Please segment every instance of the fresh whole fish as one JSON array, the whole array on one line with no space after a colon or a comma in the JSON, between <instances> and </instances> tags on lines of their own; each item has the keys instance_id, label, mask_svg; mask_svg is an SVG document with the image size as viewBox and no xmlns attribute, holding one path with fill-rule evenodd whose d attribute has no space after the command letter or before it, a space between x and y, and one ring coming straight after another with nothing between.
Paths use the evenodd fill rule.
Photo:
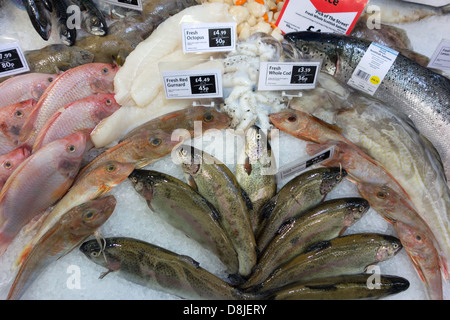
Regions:
<instances>
[{"instance_id":1,"label":"fresh whole fish","mask_svg":"<svg viewBox=\"0 0 450 320\"><path fill-rule=\"evenodd\" d=\"M392 106L406 115L411 119L421 134L429 140L437 150L443 162L446 176L450 177L450 79L440 75L426 68L399 54L376 91L372 97ZM371 41L340 35L312 32L297 32L288 34L284 37L297 47L300 57L304 59L321 57L323 59L322 70L332 75L341 81L347 83L370 44Z\"/></svg>"},{"instance_id":2,"label":"fresh whole fish","mask_svg":"<svg viewBox=\"0 0 450 320\"><path fill-rule=\"evenodd\" d=\"M408 280L401 277L389 275L380 275L376 279L373 274L362 273L354 275L346 275L316 279L308 281L295 283L284 287L266 298L270 300L336 300L379 299L403 292L408 289L410 284Z\"/></svg>"},{"instance_id":3,"label":"fresh whole fish","mask_svg":"<svg viewBox=\"0 0 450 320\"><path fill-rule=\"evenodd\" d=\"M52 4L55 10L58 22L58 26L60 38L63 43L69 46L73 45L75 43L77 35L77 31L74 25L70 26L68 22L69 16L67 12L68 10L68 6L70 5L68 0L52 0Z\"/></svg>"},{"instance_id":4,"label":"fresh whole fish","mask_svg":"<svg viewBox=\"0 0 450 320\"><path fill-rule=\"evenodd\" d=\"M230 285L201 267L198 262L187 256L178 254L157 246L132 238L118 238L106 238L103 248L96 240L87 241L80 246L81 252L91 261L108 269L100 278L104 277L111 272L118 272L120 276L127 280L155 290L160 290L187 299L207 299L226 300L247 299L256 295L242 293L239 289Z\"/></svg>"},{"instance_id":5,"label":"fresh whole fish","mask_svg":"<svg viewBox=\"0 0 450 320\"><path fill-rule=\"evenodd\" d=\"M31 151L26 145L22 145L6 154L0 156L0 192L7 180L14 170L16 170L19 165L26 159L31 155Z\"/></svg>"},{"instance_id":6,"label":"fresh whole fish","mask_svg":"<svg viewBox=\"0 0 450 320\"><path fill-rule=\"evenodd\" d=\"M36 106L36 100L32 99L27 100L16 103L0 108L0 135L4 137L11 142L11 145L19 145L19 141L20 133L22 127L26 119ZM3 145L0 150L4 150Z\"/></svg>"},{"instance_id":7,"label":"fresh whole fish","mask_svg":"<svg viewBox=\"0 0 450 320\"><path fill-rule=\"evenodd\" d=\"M87 136L83 133L75 133L65 138L57 140L47 145L26 159L12 174L4 185L0 194L0 253L3 254L20 229L60 199L71 186L79 169L85 150Z\"/></svg>"},{"instance_id":8,"label":"fresh whole fish","mask_svg":"<svg viewBox=\"0 0 450 320\"><path fill-rule=\"evenodd\" d=\"M236 164L235 175L239 184L247 194L252 203L252 209L248 210L254 233L259 229L259 214L262 206L276 194L277 188L276 177L273 170L276 165L269 141L263 130L254 125L249 128L245 133L245 147L239 156L238 163Z\"/></svg>"},{"instance_id":9,"label":"fresh whole fish","mask_svg":"<svg viewBox=\"0 0 450 320\"><path fill-rule=\"evenodd\" d=\"M32 72L32 73L14 76L0 83L0 108L9 105L31 99L38 100L49 85L53 82L57 75L52 74Z\"/></svg>"},{"instance_id":10,"label":"fresh whole fish","mask_svg":"<svg viewBox=\"0 0 450 320\"><path fill-rule=\"evenodd\" d=\"M75 46L87 52L93 56L90 62L105 63L115 63L121 66L124 62L127 57L133 49L133 48L126 39L119 37L115 35L109 34L99 38L93 36L85 37L81 39L76 42Z\"/></svg>"},{"instance_id":11,"label":"fresh whole fish","mask_svg":"<svg viewBox=\"0 0 450 320\"><path fill-rule=\"evenodd\" d=\"M226 166L213 156L201 150L185 145L177 149L176 152L181 167L190 185L195 189L218 210L222 218L221 223L233 246L237 253L239 262L239 274L244 277L249 276L257 260L256 247L256 243L248 213L248 209L247 198L232 172Z\"/></svg>"},{"instance_id":12,"label":"fresh whole fish","mask_svg":"<svg viewBox=\"0 0 450 320\"><path fill-rule=\"evenodd\" d=\"M68 46L64 44L51 44L40 49L32 50L28 50L24 52L26 58L31 72L49 74L63 72L82 65L94 62L94 53L84 48L75 45L73 46Z\"/></svg>"},{"instance_id":13,"label":"fresh whole fish","mask_svg":"<svg viewBox=\"0 0 450 320\"><path fill-rule=\"evenodd\" d=\"M54 113L45 124L37 136L33 148L33 152L46 144L50 142L68 135L77 131L85 131L90 133L99 122L113 113L120 108L120 105L116 102L112 93L106 93L104 94L97 94L86 97L68 104Z\"/></svg>"},{"instance_id":14,"label":"fresh whole fish","mask_svg":"<svg viewBox=\"0 0 450 320\"><path fill-rule=\"evenodd\" d=\"M30 251L20 266L9 292L7 299L20 299L26 291L32 284L45 270L48 266L71 251L91 235L97 232L98 228L110 217L114 210L116 205L116 200L114 196L110 195L83 203L73 208L64 214L58 221Z\"/></svg>"},{"instance_id":15,"label":"fresh whole fish","mask_svg":"<svg viewBox=\"0 0 450 320\"><path fill-rule=\"evenodd\" d=\"M35 138L46 122L55 112L69 103L96 93L112 93L113 89L113 80L118 68L116 64L91 63L70 69L59 76L46 90L41 97L32 113L27 119L22 129L21 136L21 141L33 144Z\"/></svg>"},{"instance_id":16,"label":"fresh whole fish","mask_svg":"<svg viewBox=\"0 0 450 320\"><path fill-rule=\"evenodd\" d=\"M37 232L22 251L20 260L27 253L47 232L57 224L61 217L72 208L90 200L98 198L104 195L127 178L129 174L134 170L134 163L122 163L114 161L110 161L98 167L94 170L90 172L81 179L77 179L66 193L55 205L42 222Z\"/></svg>"},{"instance_id":17,"label":"fresh whole fish","mask_svg":"<svg viewBox=\"0 0 450 320\"><path fill-rule=\"evenodd\" d=\"M327 194L331 191L347 176L347 172L339 167L331 168L319 168L309 170L300 174L296 177L292 179L281 188L274 197L267 202L260 211L261 228L256 236L258 248L261 252L266 248L275 235L279 227L287 220L301 215L323 201Z\"/></svg>"},{"instance_id":18,"label":"fresh whole fish","mask_svg":"<svg viewBox=\"0 0 450 320\"><path fill-rule=\"evenodd\" d=\"M103 36L107 34L108 29L106 21L103 15L93 2L90 0L79 0L79 2L83 11L83 17L82 21L84 25L86 30L90 33L97 36Z\"/></svg>"},{"instance_id":19,"label":"fresh whole fish","mask_svg":"<svg viewBox=\"0 0 450 320\"><path fill-rule=\"evenodd\" d=\"M147 202L150 209L170 224L183 232L190 238L196 241L201 245L214 253L224 264L227 268L227 272L232 275L237 274L239 265L236 253L231 242L221 227L221 222L222 218L216 209L204 198L187 184L182 181L171 176L160 172L149 170L140 170L136 169L131 173L129 177L135 189Z\"/></svg>"},{"instance_id":20,"label":"fresh whole fish","mask_svg":"<svg viewBox=\"0 0 450 320\"><path fill-rule=\"evenodd\" d=\"M287 262L291 259L300 254L312 244L332 239L342 235L344 231L358 221L369 209L369 204L366 199L358 198L343 198L337 199L329 200L317 205L295 218L290 219L281 225L276 234L265 250L258 259L258 263L255 267L251 276L245 284L245 287L250 287L264 281L274 269Z\"/></svg>"},{"instance_id":21,"label":"fresh whole fish","mask_svg":"<svg viewBox=\"0 0 450 320\"><path fill-rule=\"evenodd\" d=\"M23 4L28 14L30 20L36 32L40 35L43 40L47 41L49 38L51 33L52 27L51 17L50 13L44 5L44 1L38 0L23 0Z\"/></svg>"},{"instance_id":22,"label":"fresh whole fish","mask_svg":"<svg viewBox=\"0 0 450 320\"><path fill-rule=\"evenodd\" d=\"M347 274L358 274L364 272L368 266L390 259L399 252L402 247L401 242L396 238L392 236L373 233L364 233L360 234L354 234L340 237L314 244L304 251L304 253L297 256L288 262L275 269L265 281L249 290L254 290L265 291L275 289L294 282L311 280L321 278Z\"/></svg>"}]
</instances>

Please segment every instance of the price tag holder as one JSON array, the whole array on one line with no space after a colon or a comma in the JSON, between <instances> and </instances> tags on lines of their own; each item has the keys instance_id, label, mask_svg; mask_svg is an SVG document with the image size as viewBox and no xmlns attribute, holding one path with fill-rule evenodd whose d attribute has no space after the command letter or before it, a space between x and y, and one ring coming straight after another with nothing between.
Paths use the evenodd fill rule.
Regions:
<instances>
[{"instance_id":1,"label":"price tag holder","mask_svg":"<svg viewBox=\"0 0 450 320\"><path fill-rule=\"evenodd\" d=\"M373 95L376 91L394 62L398 55L398 51L392 49L388 47L376 43L372 43L369 47L355 69L351 77L347 83L354 88L362 91L371 95Z\"/></svg>"},{"instance_id":2,"label":"price tag holder","mask_svg":"<svg viewBox=\"0 0 450 320\"><path fill-rule=\"evenodd\" d=\"M161 72L163 80L166 97L168 99L185 99L208 98L220 98L223 96L222 85L222 70L218 69L206 69L202 70L187 70L165 71Z\"/></svg>"},{"instance_id":3,"label":"price tag holder","mask_svg":"<svg viewBox=\"0 0 450 320\"><path fill-rule=\"evenodd\" d=\"M24 55L18 43L14 42L15 43L9 43L0 45L0 77L9 76L26 72L30 71L28 64Z\"/></svg>"},{"instance_id":4,"label":"price tag holder","mask_svg":"<svg viewBox=\"0 0 450 320\"><path fill-rule=\"evenodd\" d=\"M278 18L275 24L280 28L283 33L299 31L304 31L327 32L341 34L350 34L350 33L367 4L368 0L286 0Z\"/></svg>"},{"instance_id":5,"label":"price tag holder","mask_svg":"<svg viewBox=\"0 0 450 320\"><path fill-rule=\"evenodd\" d=\"M445 39L443 39L438 46L430 60L430 61L427 67L432 68L443 70L447 69L448 71L450 68L450 41Z\"/></svg>"},{"instance_id":6,"label":"price tag holder","mask_svg":"<svg viewBox=\"0 0 450 320\"><path fill-rule=\"evenodd\" d=\"M304 89L310 89L315 88L317 77L321 68L321 61L309 61L307 62L260 62L260 70L258 82L258 90L265 91L299 90Z\"/></svg>"},{"instance_id":7,"label":"price tag holder","mask_svg":"<svg viewBox=\"0 0 450 320\"><path fill-rule=\"evenodd\" d=\"M235 49L236 43L236 23L198 23L196 24L182 24L182 31L183 49L184 53L212 52L225 51L231 51Z\"/></svg>"},{"instance_id":8,"label":"price tag holder","mask_svg":"<svg viewBox=\"0 0 450 320\"><path fill-rule=\"evenodd\" d=\"M102 0L103 2L110 3L110 4L122 7L136 10L141 11L143 10L142 4L142 0Z\"/></svg>"}]
</instances>

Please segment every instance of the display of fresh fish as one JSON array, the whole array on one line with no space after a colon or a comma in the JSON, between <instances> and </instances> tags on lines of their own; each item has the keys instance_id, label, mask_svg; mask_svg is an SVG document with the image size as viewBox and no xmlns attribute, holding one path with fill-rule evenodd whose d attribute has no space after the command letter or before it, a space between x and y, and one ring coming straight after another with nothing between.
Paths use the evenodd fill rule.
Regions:
<instances>
[{"instance_id":1,"label":"display of fresh fish","mask_svg":"<svg viewBox=\"0 0 450 320\"><path fill-rule=\"evenodd\" d=\"M399 53L387 74L373 95L376 98L400 111L411 119L421 134L429 140L437 150L444 165L446 176L450 177L450 79L440 75L416 63ZM347 83L370 44L371 41L340 35L312 32L298 32L288 34L284 37L297 46L301 58L323 58L322 70L332 75L341 81Z\"/></svg>"},{"instance_id":2,"label":"display of fresh fish","mask_svg":"<svg viewBox=\"0 0 450 320\"><path fill-rule=\"evenodd\" d=\"M370 208L369 204L366 199L358 198L339 198L326 201L312 208L295 218L290 219L281 225L276 234L265 250L260 256L251 276L245 284L245 287L250 287L262 282L268 277L273 270L300 254L313 244L322 241L327 241L342 235L344 231L358 221Z\"/></svg>"},{"instance_id":3,"label":"display of fresh fish","mask_svg":"<svg viewBox=\"0 0 450 320\"><path fill-rule=\"evenodd\" d=\"M31 99L38 100L46 89L58 75L52 74L32 72L28 74L17 75L7 79L0 83L0 108L6 106L16 103Z\"/></svg>"},{"instance_id":4,"label":"display of fresh fish","mask_svg":"<svg viewBox=\"0 0 450 320\"><path fill-rule=\"evenodd\" d=\"M101 94L101 93L86 97L68 104L54 113L42 128L36 138L33 148L33 152L46 144L50 142L68 135L77 131L85 131L90 133L99 122L113 113L120 108L120 105L116 102L112 93Z\"/></svg>"},{"instance_id":5,"label":"display of fresh fish","mask_svg":"<svg viewBox=\"0 0 450 320\"><path fill-rule=\"evenodd\" d=\"M19 145L19 141L20 133L22 127L26 119L32 112L36 105L36 100L33 99L29 99L24 101L19 102L6 106L0 108L0 135L11 141L13 145Z\"/></svg>"},{"instance_id":6,"label":"display of fresh fish","mask_svg":"<svg viewBox=\"0 0 450 320\"><path fill-rule=\"evenodd\" d=\"M0 196L0 254L4 253L10 243L21 229L24 226L60 199L71 186L79 169L85 150L87 136L83 133L75 133L65 138L57 140L47 145L26 159L12 174L3 187Z\"/></svg>"},{"instance_id":7,"label":"display of fresh fish","mask_svg":"<svg viewBox=\"0 0 450 320\"><path fill-rule=\"evenodd\" d=\"M256 263L257 258L256 251L256 243L248 213L248 209L247 200L242 189L237 182L235 177L228 167L211 155L203 151L187 145L182 145L176 152L180 165L184 172L189 183L195 189L218 210L222 218L222 226L232 243L234 248L237 253L239 262L239 274L245 277L250 275L252 269Z\"/></svg>"},{"instance_id":8,"label":"display of fresh fish","mask_svg":"<svg viewBox=\"0 0 450 320\"><path fill-rule=\"evenodd\" d=\"M6 154L0 156L0 192L7 180L14 170L16 170L19 165L26 159L31 155L31 150L26 145L22 145Z\"/></svg>"},{"instance_id":9,"label":"display of fresh fish","mask_svg":"<svg viewBox=\"0 0 450 320\"><path fill-rule=\"evenodd\" d=\"M7 299L13 300L21 298L26 291L39 277L46 269L51 264L63 256L70 252L91 235L97 232L98 228L110 217L114 210L116 205L116 200L114 196L110 195L83 203L73 208L64 214L59 220L41 239L30 251L20 266L9 292Z\"/></svg>"},{"instance_id":10,"label":"display of fresh fish","mask_svg":"<svg viewBox=\"0 0 450 320\"><path fill-rule=\"evenodd\" d=\"M68 11L68 7L70 4L68 0L52 0L52 4L55 10L57 19L60 38L63 43L69 46L73 45L76 41L77 33L75 26L71 26L68 22L69 18Z\"/></svg>"},{"instance_id":11,"label":"display of fresh fish","mask_svg":"<svg viewBox=\"0 0 450 320\"><path fill-rule=\"evenodd\" d=\"M136 169L131 173L129 177L136 191L146 200L149 207L153 212L165 220L171 225L185 233L188 237L195 240L201 245L215 254L224 264L227 268L227 272L232 275L237 274L239 265L236 253L231 242L225 233L221 226L222 217L214 207L203 197L184 182L172 176L159 172L151 170L140 170Z\"/></svg>"},{"instance_id":12,"label":"display of fresh fish","mask_svg":"<svg viewBox=\"0 0 450 320\"><path fill-rule=\"evenodd\" d=\"M245 147L241 152L236 166L235 173L236 179L245 192L246 192L252 203L252 208L248 210L254 233L259 229L259 217L260 211L264 204L272 198L276 194L277 186L275 172L276 165L275 161L268 138L264 131L254 125L245 131Z\"/></svg>"},{"instance_id":13,"label":"display of fresh fish","mask_svg":"<svg viewBox=\"0 0 450 320\"><path fill-rule=\"evenodd\" d=\"M81 170L77 179L79 179L91 171L109 161L116 161L121 162L134 163L136 168L139 169L148 165L165 156L169 155L172 151L180 142L178 139L172 139L172 135L161 130L157 129L153 131L145 131L121 142L103 152Z\"/></svg>"},{"instance_id":14,"label":"display of fresh fish","mask_svg":"<svg viewBox=\"0 0 450 320\"><path fill-rule=\"evenodd\" d=\"M409 288L410 284L408 280L402 277L387 275L381 275L377 278L374 278L373 274L364 273L353 275L346 275L322 278L308 281L295 283L284 287L266 298L270 300L332 300L381 299L404 291Z\"/></svg>"},{"instance_id":15,"label":"display of fresh fish","mask_svg":"<svg viewBox=\"0 0 450 320\"><path fill-rule=\"evenodd\" d=\"M79 0L79 2L83 11L83 17L82 21L87 31L92 34L98 36L103 36L107 34L108 29L106 21L104 16L96 6L91 0Z\"/></svg>"},{"instance_id":16,"label":"display of fresh fish","mask_svg":"<svg viewBox=\"0 0 450 320\"><path fill-rule=\"evenodd\" d=\"M28 14L30 20L36 32L40 35L42 39L47 41L50 36L52 28L51 16L49 11L45 8L44 1L38 0L23 0L23 4Z\"/></svg>"},{"instance_id":17,"label":"display of fresh fish","mask_svg":"<svg viewBox=\"0 0 450 320\"><path fill-rule=\"evenodd\" d=\"M294 218L311 209L323 201L327 194L333 190L347 175L346 171L340 167L330 168L319 167L319 168L308 170L298 175L285 184L262 208L260 212L260 222L261 228L256 236L258 248L262 253L276 234L280 226L289 219Z\"/></svg>"},{"instance_id":18,"label":"display of fresh fish","mask_svg":"<svg viewBox=\"0 0 450 320\"><path fill-rule=\"evenodd\" d=\"M31 71L37 73L54 73L63 72L78 66L94 62L94 53L86 49L76 46L68 46L64 44L52 44L36 50L28 50L24 52L26 58Z\"/></svg>"},{"instance_id":19,"label":"display of fresh fish","mask_svg":"<svg viewBox=\"0 0 450 320\"><path fill-rule=\"evenodd\" d=\"M370 0L366 8L361 15L361 19L367 20L372 19L377 19L383 23L408 23L421 20L430 17L446 15L450 12L450 6L436 7L424 4L397 0Z\"/></svg>"},{"instance_id":20,"label":"display of fresh fish","mask_svg":"<svg viewBox=\"0 0 450 320\"><path fill-rule=\"evenodd\" d=\"M35 138L46 122L55 112L69 103L96 93L112 93L113 89L113 80L118 68L117 64L90 63L70 69L59 76L46 90L41 97L32 113L27 119L22 129L21 136L21 141L33 144Z\"/></svg>"},{"instance_id":21,"label":"display of fresh fish","mask_svg":"<svg viewBox=\"0 0 450 320\"><path fill-rule=\"evenodd\" d=\"M274 270L266 280L249 290L254 290L265 291L281 287L294 282L311 280L321 278L349 274L358 274L364 272L368 266L390 259L399 252L402 247L400 240L392 236L373 233L361 233L338 237L331 240L317 243L312 245L301 254Z\"/></svg>"},{"instance_id":22,"label":"display of fresh fish","mask_svg":"<svg viewBox=\"0 0 450 320\"><path fill-rule=\"evenodd\" d=\"M420 277L424 283L429 299L438 300L443 300L443 278L447 280L448 272L446 261L442 261L440 255L439 246L432 232L427 225L410 205L390 188L382 186L377 186L362 183L358 185L358 189L362 195L371 201L373 208L394 225L400 240L402 244L412 261Z\"/></svg>"},{"instance_id":23,"label":"display of fresh fish","mask_svg":"<svg viewBox=\"0 0 450 320\"><path fill-rule=\"evenodd\" d=\"M131 238L106 238L103 248L96 240L87 241L80 246L80 250L91 261L108 269L100 278L104 277L111 272L118 272L120 276L130 281L155 290L160 290L187 299L202 299L231 300L251 298L256 295L242 293L238 288L232 286L201 267L198 262L187 256L178 254L155 245Z\"/></svg>"}]
</instances>

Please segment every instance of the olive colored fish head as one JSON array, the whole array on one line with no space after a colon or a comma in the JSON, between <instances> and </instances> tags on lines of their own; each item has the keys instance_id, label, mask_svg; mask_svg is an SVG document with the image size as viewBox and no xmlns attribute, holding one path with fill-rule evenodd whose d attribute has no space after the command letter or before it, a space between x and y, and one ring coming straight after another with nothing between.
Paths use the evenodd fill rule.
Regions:
<instances>
[{"instance_id":1,"label":"olive colored fish head","mask_svg":"<svg viewBox=\"0 0 450 320\"><path fill-rule=\"evenodd\" d=\"M69 229L72 234L78 236L83 236L92 234L102 225L107 221L114 211L116 204L116 199L112 194L101 198L93 199L71 209L67 212L64 218L69 224Z\"/></svg>"},{"instance_id":2,"label":"olive colored fish head","mask_svg":"<svg viewBox=\"0 0 450 320\"><path fill-rule=\"evenodd\" d=\"M148 130L140 132L140 133L129 138L130 142L130 147L133 148L131 152L135 154L139 163L139 159L157 159L167 155L171 153L180 143L178 136L172 139L172 135L162 130L157 129L155 130Z\"/></svg>"},{"instance_id":3,"label":"olive colored fish head","mask_svg":"<svg viewBox=\"0 0 450 320\"><path fill-rule=\"evenodd\" d=\"M346 170L342 168L336 167L332 167L334 168L328 168L325 170L323 170L322 176L322 182L320 188L320 193L324 195L328 194L328 193L336 187L348 174Z\"/></svg>"},{"instance_id":4,"label":"olive colored fish head","mask_svg":"<svg viewBox=\"0 0 450 320\"><path fill-rule=\"evenodd\" d=\"M152 199L153 193L153 188L155 181L153 178L152 171L149 170L135 169L128 177L134 188L150 205Z\"/></svg>"},{"instance_id":5,"label":"olive colored fish head","mask_svg":"<svg viewBox=\"0 0 450 320\"><path fill-rule=\"evenodd\" d=\"M202 151L188 145L181 145L175 152L177 159L178 163L180 164L182 169L185 174L190 176L194 176L198 175L201 171L202 161L203 163Z\"/></svg>"},{"instance_id":6,"label":"olive colored fish head","mask_svg":"<svg viewBox=\"0 0 450 320\"><path fill-rule=\"evenodd\" d=\"M119 69L118 65L114 63L109 64L103 63L90 63L92 70L90 83L92 88L98 93L110 93L114 92L114 78Z\"/></svg>"},{"instance_id":7,"label":"olive colored fish head","mask_svg":"<svg viewBox=\"0 0 450 320\"><path fill-rule=\"evenodd\" d=\"M394 256L402 249L402 245L399 239L395 237L387 235L383 235L383 240L380 241L375 253L375 261L378 262L386 261Z\"/></svg>"},{"instance_id":8,"label":"olive colored fish head","mask_svg":"<svg viewBox=\"0 0 450 320\"><path fill-rule=\"evenodd\" d=\"M337 35L332 36L326 33L304 31L302 32L295 32L286 34L284 38L294 44L297 50L296 55L300 60L322 60L322 68L321 70L333 76L337 71L339 59L338 50L337 51L339 38Z\"/></svg>"},{"instance_id":9,"label":"olive colored fish head","mask_svg":"<svg viewBox=\"0 0 450 320\"><path fill-rule=\"evenodd\" d=\"M370 205L368 201L362 198L347 198L343 199L345 200L347 204L346 208L344 224L345 227L349 227L351 226L363 217L366 212L370 209Z\"/></svg>"},{"instance_id":10,"label":"olive colored fish head","mask_svg":"<svg viewBox=\"0 0 450 320\"><path fill-rule=\"evenodd\" d=\"M121 266L122 256L127 253L122 253L122 244L120 239L114 238L105 238L107 239L96 240L98 239L89 240L83 243L79 248L79 249L88 259L97 264L106 268L111 271L119 270Z\"/></svg>"}]
</instances>

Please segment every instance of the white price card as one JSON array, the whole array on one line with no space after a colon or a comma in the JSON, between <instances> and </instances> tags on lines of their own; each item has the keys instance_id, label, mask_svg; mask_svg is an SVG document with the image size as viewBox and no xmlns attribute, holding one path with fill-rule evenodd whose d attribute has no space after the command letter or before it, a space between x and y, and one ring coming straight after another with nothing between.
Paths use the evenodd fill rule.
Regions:
<instances>
[{"instance_id":1,"label":"white price card","mask_svg":"<svg viewBox=\"0 0 450 320\"><path fill-rule=\"evenodd\" d=\"M311 89L315 87L317 77L321 67L321 61L309 61L307 62L261 62L258 83L258 90L265 91Z\"/></svg>"},{"instance_id":2,"label":"white price card","mask_svg":"<svg viewBox=\"0 0 450 320\"><path fill-rule=\"evenodd\" d=\"M141 11L143 10L142 4L142 0L103 0L101 1L105 2L118 6L136 10Z\"/></svg>"},{"instance_id":3,"label":"white price card","mask_svg":"<svg viewBox=\"0 0 450 320\"><path fill-rule=\"evenodd\" d=\"M236 23L208 23L182 24L182 29L183 51L185 53L210 52L225 51L231 51L235 49L236 43Z\"/></svg>"},{"instance_id":4,"label":"white price card","mask_svg":"<svg viewBox=\"0 0 450 320\"><path fill-rule=\"evenodd\" d=\"M9 43L0 45L0 77L4 77L26 72L30 70L27 62L22 50L17 42Z\"/></svg>"},{"instance_id":5,"label":"white price card","mask_svg":"<svg viewBox=\"0 0 450 320\"><path fill-rule=\"evenodd\" d=\"M368 0L286 0L278 18L275 24L279 27L282 32L286 33L298 31L304 31L327 32L341 34L350 34L350 33L367 4Z\"/></svg>"},{"instance_id":6,"label":"white price card","mask_svg":"<svg viewBox=\"0 0 450 320\"><path fill-rule=\"evenodd\" d=\"M355 69L351 77L347 83L354 88L372 95L374 94L382 82L398 55L398 51L392 49L388 47L375 43L371 43L361 60Z\"/></svg>"},{"instance_id":7,"label":"white price card","mask_svg":"<svg viewBox=\"0 0 450 320\"><path fill-rule=\"evenodd\" d=\"M166 97L168 99L184 99L207 98L220 98L223 96L222 85L222 69L204 69L202 70L186 70L164 71L162 73L163 80Z\"/></svg>"},{"instance_id":8,"label":"white price card","mask_svg":"<svg viewBox=\"0 0 450 320\"><path fill-rule=\"evenodd\" d=\"M430 61L427 67L431 68L444 70L445 69L450 69L450 41L448 40L443 39L438 46L430 60Z\"/></svg>"}]
</instances>

